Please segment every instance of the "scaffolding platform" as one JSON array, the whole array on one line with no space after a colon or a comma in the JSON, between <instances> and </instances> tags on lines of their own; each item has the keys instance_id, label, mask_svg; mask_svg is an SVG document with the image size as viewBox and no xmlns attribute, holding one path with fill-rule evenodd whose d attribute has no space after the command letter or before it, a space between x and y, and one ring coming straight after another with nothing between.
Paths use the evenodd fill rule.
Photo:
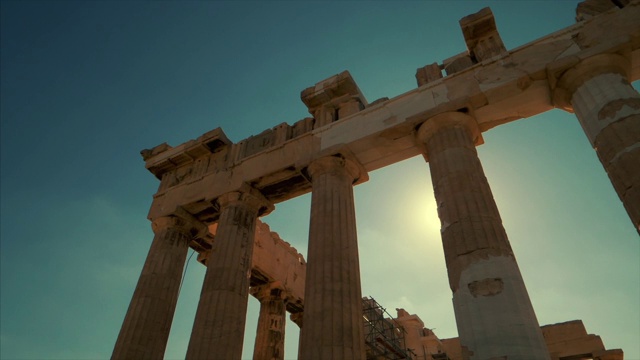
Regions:
<instances>
[{"instance_id":1,"label":"scaffolding platform","mask_svg":"<svg viewBox=\"0 0 640 360\"><path fill-rule=\"evenodd\" d=\"M363 297L363 317L365 333L366 353L367 360L389 360L412 359L410 354L405 345L404 334L404 330L382 306L373 297Z\"/></svg>"}]
</instances>

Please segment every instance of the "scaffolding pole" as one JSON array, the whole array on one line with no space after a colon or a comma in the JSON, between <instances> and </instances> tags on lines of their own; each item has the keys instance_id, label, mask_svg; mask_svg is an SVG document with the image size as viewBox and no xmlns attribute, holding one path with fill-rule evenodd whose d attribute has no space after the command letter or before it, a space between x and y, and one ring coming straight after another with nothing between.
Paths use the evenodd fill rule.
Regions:
<instances>
[{"instance_id":1,"label":"scaffolding pole","mask_svg":"<svg viewBox=\"0 0 640 360\"><path fill-rule=\"evenodd\" d=\"M412 359L406 348L404 338L404 330L380 304L373 297L363 297L363 318L365 330L365 342L367 346L367 360L387 360Z\"/></svg>"}]
</instances>

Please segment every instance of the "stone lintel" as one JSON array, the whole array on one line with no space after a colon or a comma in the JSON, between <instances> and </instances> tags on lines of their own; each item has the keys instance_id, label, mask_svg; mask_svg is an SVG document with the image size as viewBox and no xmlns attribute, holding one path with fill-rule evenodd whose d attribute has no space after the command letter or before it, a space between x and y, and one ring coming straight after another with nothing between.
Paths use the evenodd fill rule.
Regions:
<instances>
[{"instance_id":1,"label":"stone lintel","mask_svg":"<svg viewBox=\"0 0 640 360\"><path fill-rule=\"evenodd\" d=\"M149 219L172 214L176 207L181 206L202 221L211 219L211 203L224 193L235 190L241 183L249 183L261 191L270 201L277 203L310 192L309 182L300 171L316 156L335 146L346 146L368 172L421 154L414 137L416 128L428 119L443 112L457 111L466 106L470 107L481 131L553 109L552 94L553 82L570 67L585 59L601 53L609 53L624 50L631 54L628 58L632 63L630 81L640 79L640 6L633 3L622 9L602 14L588 21L576 24L513 50L506 56L486 61L466 70L422 86L360 111L346 119L312 130L312 119L305 119L297 136L282 143L266 147L248 157L236 158L231 164L226 160L236 145L223 147L220 152L205 157L202 170L198 161L187 164L175 171L178 182L167 188L161 188L155 196L149 215ZM150 157L150 162L176 156L187 147L187 143ZM180 179L182 168L188 175ZM585 41L598 47L585 47ZM559 69L558 64L568 65Z\"/></svg>"}]
</instances>

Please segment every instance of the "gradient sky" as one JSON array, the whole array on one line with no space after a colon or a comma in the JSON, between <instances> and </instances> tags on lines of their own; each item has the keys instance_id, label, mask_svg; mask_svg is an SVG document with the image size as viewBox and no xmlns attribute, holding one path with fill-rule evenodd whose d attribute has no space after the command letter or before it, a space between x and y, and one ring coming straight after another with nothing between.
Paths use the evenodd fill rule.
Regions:
<instances>
[{"instance_id":1,"label":"gradient sky","mask_svg":"<svg viewBox=\"0 0 640 360\"><path fill-rule=\"evenodd\" d=\"M568 1L248 2L1 1L1 206L0 359L104 359L109 357L153 236L146 214L159 182L146 170L138 151L166 142L175 146L220 126L234 143L283 122L292 123L309 115L299 98L301 89L348 69L369 101L398 95L416 87L415 69L447 58L466 50L457 20L490 5L506 47L511 49L574 23L575 0ZM477 148L541 325L582 318L589 332L601 335L608 348L624 348L627 360L640 360L640 244L637 234L574 115L557 110L495 128L484 134L485 144ZM428 166L420 156L371 173L370 181L355 188L363 295L372 296L393 314L401 307L417 315L442 338L457 336ZM166 354L167 359L184 358L205 269L192 258L185 277ZM263 221L306 255L310 195L281 204ZM251 357L259 303L250 298L243 359ZM288 321L286 358L296 358L298 327Z\"/></svg>"}]
</instances>

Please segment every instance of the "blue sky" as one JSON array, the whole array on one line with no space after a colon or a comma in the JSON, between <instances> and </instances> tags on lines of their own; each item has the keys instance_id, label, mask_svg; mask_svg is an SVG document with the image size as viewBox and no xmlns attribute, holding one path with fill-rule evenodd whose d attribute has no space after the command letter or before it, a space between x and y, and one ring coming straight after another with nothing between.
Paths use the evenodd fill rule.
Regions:
<instances>
[{"instance_id":1,"label":"blue sky","mask_svg":"<svg viewBox=\"0 0 640 360\"><path fill-rule=\"evenodd\" d=\"M138 151L166 142L175 146L219 126L235 142L283 122L292 123L309 115L299 98L300 90L344 70L349 70L369 102L384 96L393 97L415 88L415 69L466 50L457 20L490 5L506 47L511 49L574 23L575 1L248 2L1 1L1 127L0 358L5 359L108 359L153 236L146 215L158 182L145 168ZM589 332L601 335L608 348L624 348L628 360L640 359L640 241L574 115L557 110L495 128L484 134L485 144L478 149L541 325L583 318ZM372 296L392 313L400 307L417 314L442 338L457 336L428 167L420 156L371 173L370 181L355 188L363 294ZM192 258L186 274L166 354L168 360L184 357L205 269ZM310 197L306 195L283 204L263 220L305 255ZM258 304L250 298L244 358L251 358ZM286 358L295 358L298 332L295 324L288 322Z\"/></svg>"}]
</instances>

